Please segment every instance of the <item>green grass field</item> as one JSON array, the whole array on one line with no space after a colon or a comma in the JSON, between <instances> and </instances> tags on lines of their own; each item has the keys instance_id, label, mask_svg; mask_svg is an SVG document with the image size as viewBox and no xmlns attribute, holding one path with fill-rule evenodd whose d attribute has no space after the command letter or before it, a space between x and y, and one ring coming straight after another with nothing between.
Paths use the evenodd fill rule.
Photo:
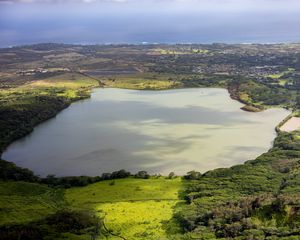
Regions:
<instances>
[{"instance_id":1,"label":"green grass field","mask_svg":"<svg viewBox=\"0 0 300 240\"><path fill-rule=\"evenodd\" d=\"M55 212L64 205L63 190L55 190L46 186L41 184L22 182L5 182L1 181L0 184L0 225L9 224L13 224L26 223L37 220L47 215Z\"/></svg>"},{"instance_id":2,"label":"green grass field","mask_svg":"<svg viewBox=\"0 0 300 240\"><path fill-rule=\"evenodd\" d=\"M6 182L0 182L0 192L1 196L0 203L0 225L19 224L25 224L42 219L51 214L61 209L88 210L93 212L98 216L104 219L105 226L112 234L107 234L107 239L121 239L112 235L114 234L121 236L127 239L167 239L180 233L180 227L174 217L175 212L179 211L184 203L179 196L184 187L184 181L180 178L167 179L163 177L158 178L142 179L131 178L101 181L84 187L74 187L65 190L52 188L42 184L10 181ZM90 239L90 235L82 234L77 236L67 232L64 236L68 239Z\"/></svg>"},{"instance_id":3,"label":"green grass field","mask_svg":"<svg viewBox=\"0 0 300 240\"><path fill-rule=\"evenodd\" d=\"M128 239L166 239L168 235L174 235L180 231L179 226L173 218L175 211L175 205L178 210L182 202L179 197L180 192L184 186L184 182L179 178L172 179L158 178L144 179L126 178L128 179L110 180L100 182L84 187L79 187L68 189L65 194L66 200L72 207L83 209L83 208L95 210L99 216L104 217L104 221L107 228L115 234L120 235ZM114 239L113 236L108 239Z\"/></svg>"},{"instance_id":4,"label":"green grass field","mask_svg":"<svg viewBox=\"0 0 300 240\"><path fill-rule=\"evenodd\" d=\"M180 76L171 74L160 74L160 75L149 73L139 73L141 74L137 74L129 76L117 76L113 78L105 79L103 79L107 87L121 88L125 89L146 90L162 90L176 88L183 86L180 82Z\"/></svg>"},{"instance_id":5,"label":"green grass field","mask_svg":"<svg viewBox=\"0 0 300 240\"><path fill-rule=\"evenodd\" d=\"M39 96L47 96L64 97L71 100L75 100L80 97L83 92L89 92L92 87L96 87L99 85L97 81L81 75L77 74L65 74L57 76L46 79L36 81L26 84L20 86L15 88L5 89L0 90L1 103L8 105L15 104L13 105L23 104L23 105L32 103L30 101L32 97Z\"/></svg>"}]
</instances>

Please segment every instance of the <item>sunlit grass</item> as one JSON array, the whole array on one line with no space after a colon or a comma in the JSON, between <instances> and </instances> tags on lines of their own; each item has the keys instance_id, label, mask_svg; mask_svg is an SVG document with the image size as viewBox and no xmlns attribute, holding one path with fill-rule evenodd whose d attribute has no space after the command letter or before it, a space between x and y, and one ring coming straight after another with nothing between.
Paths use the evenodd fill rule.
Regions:
<instances>
[{"instance_id":1,"label":"sunlit grass","mask_svg":"<svg viewBox=\"0 0 300 240\"><path fill-rule=\"evenodd\" d=\"M274 79L278 79L282 77L286 74L288 74L293 72L296 70L293 68L288 68L288 70L278 73L274 74L269 74L267 77Z\"/></svg>"},{"instance_id":2,"label":"sunlit grass","mask_svg":"<svg viewBox=\"0 0 300 240\"><path fill-rule=\"evenodd\" d=\"M169 234L169 232L174 233L179 232L179 226L172 218L175 205L179 202L176 200L171 201L163 200L158 200L154 201L150 200L151 201L130 202L108 203L102 204L96 207L96 209L101 216L105 216L104 220L108 229L113 231L116 234L121 235L127 239L161 239Z\"/></svg>"},{"instance_id":3,"label":"sunlit grass","mask_svg":"<svg viewBox=\"0 0 300 240\"><path fill-rule=\"evenodd\" d=\"M127 89L146 90L161 90L166 89L175 88L180 86L180 83L172 81L162 80L157 80L137 79L121 79L123 80L111 81L106 81L106 83L109 87L122 88Z\"/></svg>"},{"instance_id":4,"label":"sunlit grass","mask_svg":"<svg viewBox=\"0 0 300 240\"><path fill-rule=\"evenodd\" d=\"M172 218L175 210L175 206L181 202L179 198L179 193L182 189L184 183L181 178L169 179L162 178L140 179L130 178L124 179L103 181L84 187L80 187L68 189L65 194L66 199L71 206L77 208L83 208L95 210L99 216L105 216L105 224L113 233L121 235L128 239L163 239L169 234L179 232L179 226Z\"/></svg>"},{"instance_id":5,"label":"sunlit grass","mask_svg":"<svg viewBox=\"0 0 300 240\"><path fill-rule=\"evenodd\" d=\"M92 87L98 87L98 82L92 79L78 75L74 75L66 74L60 76L42 80L35 81L15 88L7 89L0 90L1 102L6 105L14 104L15 105L20 104L22 105L31 104L35 96L46 96L63 97L72 100L82 97L82 95L88 95Z\"/></svg>"}]
</instances>

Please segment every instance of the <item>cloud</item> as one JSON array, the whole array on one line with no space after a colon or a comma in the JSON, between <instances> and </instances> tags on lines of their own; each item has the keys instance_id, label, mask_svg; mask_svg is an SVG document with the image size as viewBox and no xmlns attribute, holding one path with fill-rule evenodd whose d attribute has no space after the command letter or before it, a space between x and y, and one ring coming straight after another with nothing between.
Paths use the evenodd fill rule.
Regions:
<instances>
[{"instance_id":1,"label":"cloud","mask_svg":"<svg viewBox=\"0 0 300 240\"><path fill-rule=\"evenodd\" d=\"M76 5L95 6L93 5L106 6L127 7L133 9L140 10L155 10L159 11L161 10L182 12L191 11L197 12L201 11L216 12L239 12L243 11L268 12L274 11L281 12L299 12L300 6L300 0L0 0L0 5L54 5L58 4L63 5Z\"/></svg>"},{"instance_id":2,"label":"cloud","mask_svg":"<svg viewBox=\"0 0 300 240\"><path fill-rule=\"evenodd\" d=\"M31 4L35 3L44 4L61 3L59 4L77 3L88 3L86 4L95 3L103 3L107 2L114 3L121 3L128 2L131 0L0 0L0 3L9 4L14 3Z\"/></svg>"},{"instance_id":3,"label":"cloud","mask_svg":"<svg viewBox=\"0 0 300 240\"><path fill-rule=\"evenodd\" d=\"M282 4L287 5L292 3L296 3L299 1L297 0L242 0L189 0L0 0L0 3L29 3L27 4L34 3L101 3L105 2L120 3L126 3L124 2L131 3L168 3L195 4L195 3L202 4L214 4L218 5L237 4L241 5L244 4L260 4L264 3L273 4Z\"/></svg>"}]
</instances>

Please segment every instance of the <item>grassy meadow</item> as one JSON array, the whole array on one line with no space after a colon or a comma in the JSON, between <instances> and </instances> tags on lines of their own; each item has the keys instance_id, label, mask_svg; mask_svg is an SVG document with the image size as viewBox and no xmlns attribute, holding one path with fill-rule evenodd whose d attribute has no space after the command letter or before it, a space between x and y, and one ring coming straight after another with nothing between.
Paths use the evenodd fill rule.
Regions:
<instances>
[{"instance_id":1,"label":"grassy meadow","mask_svg":"<svg viewBox=\"0 0 300 240\"><path fill-rule=\"evenodd\" d=\"M65 195L66 200L72 207L80 209L87 209L96 211L98 216L104 218L104 222L107 228L113 233L129 239L167 239L168 235L173 235L179 233L180 229L178 224L173 218L175 211L182 202L179 196L185 184L181 178L167 179L161 176L160 178L142 179L130 178L114 180L106 180L83 187L75 187L66 190ZM108 239L118 239L110 235Z\"/></svg>"},{"instance_id":2,"label":"grassy meadow","mask_svg":"<svg viewBox=\"0 0 300 240\"><path fill-rule=\"evenodd\" d=\"M0 203L0 225L11 224L22 224L31 222L42 218L47 215L55 213L59 209L65 205L64 200L63 189L54 189L42 184L23 182L16 182L12 181L8 182L0 181L0 196L1 194Z\"/></svg>"},{"instance_id":3,"label":"grassy meadow","mask_svg":"<svg viewBox=\"0 0 300 240\"><path fill-rule=\"evenodd\" d=\"M5 181L0 181L0 210L1 214L0 221L0 226L8 226L17 224L26 226L28 224L39 223L41 229L45 228L49 228L48 224L40 223L45 217L54 215L61 211L66 211L90 212L99 219L102 219L105 225L105 229L99 236L105 237L105 239L120 239L120 236L126 239L167 239L181 233L180 225L174 218L174 214L180 209L184 202L180 197L186 183L182 178L176 177L172 179L168 179L164 177L145 179L130 178L102 181L82 187L74 187L67 189L50 187L45 184L23 182ZM68 238L66 239L90 239L92 235L82 232L75 234L71 231L64 231L54 239Z\"/></svg>"},{"instance_id":4,"label":"grassy meadow","mask_svg":"<svg viewBox=\"0 0 300 240\"><path fill-rule=\"evenodd\" d=\"M180 81L180 76L178 76L170 74L163 74L159 75L152 73L139 73L141 74L136 74L128 76L119 76L111 78L107 78L103 80L103 81L107 87L121 88L125 89L144 90L161 90L177 88L182 87L182 83Z\"/></svg>"}]
</instances>

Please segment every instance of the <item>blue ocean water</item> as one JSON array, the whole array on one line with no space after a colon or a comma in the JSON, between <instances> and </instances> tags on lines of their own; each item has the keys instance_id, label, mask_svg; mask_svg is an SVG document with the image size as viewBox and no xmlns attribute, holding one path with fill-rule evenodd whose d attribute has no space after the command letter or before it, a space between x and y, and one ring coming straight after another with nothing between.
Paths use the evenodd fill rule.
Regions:
<instances>
[{"instance_id":1,"label":"blue ocean water","mask_svg":"<svg viewBox=\"0 0 300 240\"><path fill-rule=\"evenodd\" d=\"M84 0L75 3L71 1L54 3L50 0L46 3L25 0L16 2L12 1L0 1L0 47L43 42L55 42L88 44L99 43L203 43L223 42L230 43L248 43L255 42L262 43L285 42L300 42L300 4L292 0L283 1L279 0L252 0L257 4L237 5L237 2L252 2L248 0L243 1L227 0L222 2L230 2L230 5L220 4L215 0L210 4L203 4L206 0L189 0L185 1L173 0L158 1L152 0L131 1L121 0L108 0L95 3Z\"/></svg>"}]
</instances>

